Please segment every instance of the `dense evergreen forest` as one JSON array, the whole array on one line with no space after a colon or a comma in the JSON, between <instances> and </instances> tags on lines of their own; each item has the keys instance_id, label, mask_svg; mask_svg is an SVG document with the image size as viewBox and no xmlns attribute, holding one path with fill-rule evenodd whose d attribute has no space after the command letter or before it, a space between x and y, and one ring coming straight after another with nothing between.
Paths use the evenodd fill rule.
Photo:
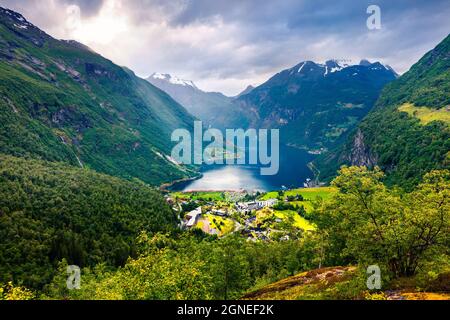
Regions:
<instances>
[{"instance_id":1,"label":"dense evergreen forest","mask_svg":"<svg viewBox=\"0 0 450 320\"><path fill-rule=\"evenodd\" d=\"M124 265L129 256L136 256L136 239L140 232L151 232L172 230L176 225L176 218L160 194L150 187L139 181L131 182L97 173L91 170L73 167L60 163L28 160L0 154L0 282L12 281L36 289L41 289L54 275L54 269L59 261L64 258L70 263L81 266L93 266L99 263L105 263L112 266Z\"/></svg>"}]
</instances>

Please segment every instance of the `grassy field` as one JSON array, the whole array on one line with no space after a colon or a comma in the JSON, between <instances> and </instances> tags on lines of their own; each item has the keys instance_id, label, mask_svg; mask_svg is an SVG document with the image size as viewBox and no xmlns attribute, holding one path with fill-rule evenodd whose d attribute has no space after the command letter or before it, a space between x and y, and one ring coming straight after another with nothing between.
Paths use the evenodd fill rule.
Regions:
<instances>
[{"instance_id":1,"label":"grassy field","mask_svg":"<svg viewBox=\"0 0 450 320\"><path fill-rule=\"evenodd\" d=\"M294 221L293 225L297 228L302 229L306 231L310 231L315 230L315 226L309 222L309 221L302 217L296 212L291 210L279 211L275 210L274 213L277 218L284 220L286 220L292 217Z\"/></svg>"},{"instance_id":2,"label":"grassy field","mask_svg":"<svg viewBox=\"0 0 450 320\"><path fill-rule=\"evenodd\" d=\"M194 200L219 201L223 201L225 200L224 193L222 192L174 192L170 195L174 198Z\"/></svg>"},{"instance_id":3,"label":"grassy field","mask_svg":"<svg viewBox=\"0 0 450 320\"><path fill-rule=\"evenodd\" d=\"M401 106L397 110L408 113L410 116L418 118L420 120L421 124L425 125L433 121L441 121L450 126L450 112L446 108L436 109L425 107L417 107L410 103L406 103Z\"/></svg>"},{"instance_id":4,"label":"grassy field","mask_svg":"<svg viewBox=\"0 0 450 320\"><path fill-rule=\"evenodd\" d=\"M303 188L288 190L284 192L284 196L295 196L298 194L303 196L305 200L308 200L312 201L317 199L318 196L325 200L330 197L330 195L336 190L331 187L321 187L319 188ZM262 196L261 199L266 200L276 198L278 197L278 191L272 191L274 192L269 192Z\"/></svg>"},{"instance_id":5,"label":"grassy field","mask_svg":"<svg viewBox=\"0 0 450 320\"><path fill-rule=\"evenodd\" d=\"M202 219L198 222L196 227L208 233L209 233L207 229L216 229L218 232L218 236L223 236L230 233L234 231L235 227L235 223L233 220L226 218L217 216L210 214L205 214ZM209 224L209 228L205 225L205 224Z\"/></svg>"}]
</instances>

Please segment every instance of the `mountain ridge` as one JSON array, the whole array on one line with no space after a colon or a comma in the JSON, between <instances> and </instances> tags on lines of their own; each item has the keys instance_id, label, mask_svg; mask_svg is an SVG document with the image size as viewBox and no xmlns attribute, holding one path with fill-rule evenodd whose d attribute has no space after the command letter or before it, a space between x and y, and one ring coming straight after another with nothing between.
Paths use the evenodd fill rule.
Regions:
<instances>
[{"instance_id":1,"label":"mountain ridge","mask_svg":"<svg viewBox=\"0 0 450 320\"><path fill-rule=\"evenodd\" d=\"M204 122L204 126L210 126L221 129L236 127L239 123L239 117L240 113L234 102L234 98L226 96L219 92L207 92L198 88L192 80L184 80L172 75L165 73L154 73L146 80L168 94L184 107L193 115Z\"/></svg>"},{"instance_id":2,"label":"mountain ridge","mask_svg":"<svg viewBox=\"0 0 450 320\"><path fill-rule=\"evenodd\" d=\"M343 164L379 166L387 172L387 184L400 184L409 189L418 183L423 174L433 169L450 169L450 132L445 115L449 113L450 97L450 34L441 43L427 53L404 74L396 80L390 83L384 88L373 109L359 125L343 146L331 152L320 157L316 162L322 173L321 178L326 181L332 178L336 169ZM421 122L418 106L424 115L433 113L432 121ZM438 110L442 111L440 113L432 112Z\"/></svg>"},{"instance_id":3,"label":"mountain ridge","mask_svg":"<svg viewBox=\"0 0 450 320\"><path fill-rule=\"evenodd\" d=\"M395 79L397 75L391 68L378 62L371 63L366 60L359 64L353 65L335 60L329 60L324 63L318 63L311 61L303 61L290 68L280 71L260 86L256 87L249 93L236 99L251 127L280 128L283 142L287 144L308 150L324 150L329 149L343 142L348 134L363 117L369 112L376 100L380 91L385 84Z\"/></svg>"},{"instance_id":4,"label":"mountain ridge","mask_svg":"<svg viewBox=\"0 0 450 320\"><path fill-rule=\"evenodd\" d=\"M192 130L194 118L180 105L164 92L138 77L131 70L116 65L111 61L94 52L86 46L71 40L62 41L53 38L29 22L20 14L0 7L0 103L2 107L0 114L3 126L0 130L0 153L29 157L52 161L61 161L76 166L88 166L97 171L130 179L137 178L154 185L194 175L191 169L175 165L167 159L171 149L170 135L172 130L180 127Z\"/></svg>"}]
</instances>

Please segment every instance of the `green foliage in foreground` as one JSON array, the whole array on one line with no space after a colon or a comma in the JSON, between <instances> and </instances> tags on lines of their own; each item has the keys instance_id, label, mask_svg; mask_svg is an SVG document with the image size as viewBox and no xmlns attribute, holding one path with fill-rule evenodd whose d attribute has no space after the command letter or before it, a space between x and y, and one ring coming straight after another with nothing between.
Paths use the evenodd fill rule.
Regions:
<instances>
[{"instance_id":1,"label":"green foliage in foreground","mask_svg":"<svg viewBox=\"0 0 450 320\"><path fill-rule=\"evenodd\" d=\"M335 257L353 260L365 265L375 264L389 271L393 277L412 276L426 263L435 257L449 253L450 236L448 232L450 225L450 174L448 170L430 172L424 176L423 183L410 193L402 193L394 189L389 189L379 181L383 178L383 174L377 167L373 172L364 167L343 167L332 184L339 191L328 201L323 203L316 216L316 223L323 234L327 235L330 248L328 254Z\"/></svg>"},{"instance_id":2,"label":"green foliage in foreground","mask_svg":"<svg viewBox=\"0 0 450 320\"><path fill-rule=\"evenodd\" d=\"M115 266L123 265L130 255L135 257L135 240L141 231L153 232L171 230L176 224L175 216L159 194L151 188L139 182L130 182L97 173L90 170L71 167L63 164L21 159L0 154L0 283L14 282L33 288L39 288L50 281L53 275L57 262L64 258L71 264L82 266L92 266L99 263Z\"/></svg>"},{"instance_id":3,"label":"green foliage in foreground","mask_svg":"<svg viewBox=\"0 0 450 320\"><path fill-rule=\"evenodd\" d=\"M298 239L286 241L250 242L236 234L222 238L208 237L195 231L182 233L172 232L152 233L147 230L141 233L133 244L137 254L132 255L123 266L115 267L107 260L109 256L101 257L81 270L81 290L68 290L66 286L67 275L66 266L74 263L61 256L59 267L54 263L55 275L42 290L36 291L34 297L42 299L235 299L269 284L300 272L323 267L359 265L358 275L332 287L317 286L295 296L304 299L322 298L326 299L339 298L348 299L365 297L362 293L366 290L364 272L368 265L379 265L382 271L383 288L393 288L396 284L402 289L401 276L415 277L415 283L425 289L444 272L449 272L449 214L450 171L432 171L423 178L423 183L410 193L384 186L381 182L383 174L378 168L372 171L362 167L343 167L332 185L336 191L325 201L319 198L314 211L310 215L316 225L316 230L303 233ZM101 222L106 225L104 230L97 224L100 220L92 219L91 226L100 230L96 234L115 228L107 221L111 217ZM25 246L19 243L17 251L10 235L1 239L11 239L8 250L0 252L21 252ZM80 234L76 241L88 238L91 234ZM51 230L37 230L42 234L51 234ZM113 194L102 198L112 198L119 196L109 190ZM134 190L129 197L139 199L133 192L143 192ZM100 175L94 174L97 180L107 179ZM131 211L127 211L123 217L133 216ZM41 253L31 252L36 257L42 257ZM35 247L42 243L34 239ZM369 298L378 298L372 292ZM30 275L23 267L23 274ZM108 248L116 248L116 242ZM0 178L6 175L0 171ZM27 171L34 172L31 166ZM35 174L32 181L38 180Z\"/></svg>"},{"instance_id":4,"label":"green foliage in foreground","mask_svg":"<svg viewBox=\"0 0 450 320\"><path fill-rule=\"evenodd\" d=\"M6 286L2 287L0 285L0 301L3 300L31 300L35 297L33 293L28 289L23 287L18 287L13 285L10 281Z\"/></svg>"},{"instance_id":5,"label":"green foliage in foreground","mask_svg":"<svg viewBox=\"0 0 450 320\"><path fill-rule=\"evenodd\" d=\"M237 236L230 236L219 240L198 238L188 234L176 238L160 234L150 238L143 234L140 238L142 249L139 258L131 260L122 268L116 271L107 270L101 266L91 269L84 269L81 275L81 290L66 290L65 283L67 277L65 264L61 265L59 274L47 288L42 298L59 299L63 298L78 299L236 299L251 288L261 286L298 272L318 266L319 262L315 257L315 253L319 251L316 239L312 236L296 241L261 243L253 243Z\"/></svg>"}]
</instances>

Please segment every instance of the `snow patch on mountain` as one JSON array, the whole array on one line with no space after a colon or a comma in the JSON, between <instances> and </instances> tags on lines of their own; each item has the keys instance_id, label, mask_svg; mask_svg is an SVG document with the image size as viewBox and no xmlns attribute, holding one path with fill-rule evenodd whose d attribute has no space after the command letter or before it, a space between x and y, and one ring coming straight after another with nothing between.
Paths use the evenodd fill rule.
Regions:
<instances>
[{"instance_id":1,"label":"snow patch on mountain","mask_svg":"<svg viewBox=\"0 0 450 320\"><path fill-rule=\"evenodd\" d=\"M152 78L169 82L176 85L189 86L197 89L197 88L193 81L189 80L180 79L180 78L173 76L172 76L169 74L157 73L155 73L151 75L151 79Z\"/></svg>"},{"instance_id":2,"label":"snow patch on mountain","mask_svg":"<svg viewBox=\"0 0 450 320\"><path fill-rule=\"evenodd\" d=\"M337 66L339 67L335 67L331 68L330 73L332 73L340 71L345 68L343 67Z\"/></svg>"},{"instance_id":3,"label":"snow patch on mountain","mask_svg":"<svg viewBox=\"0 0 450 320\"><path fill-rule=\"evenodd\" d=\"M300 73L301 72L306 63L307 62L303 62L301 66L300 68L299 66L298 73Z\"/></svg>"}]
</instances>

